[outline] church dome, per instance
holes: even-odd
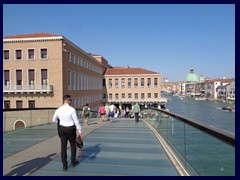
[[[186,77],[186,81],[189,82],[199,82],[199,78],[197,74],[194,73],[194,69],[192,68],[191,67],[190,72]]]

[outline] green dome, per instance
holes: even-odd
[[[194,72],[194,69],[192,68],[191,67],[190,72],[186,77],[186,81],[189,82],[199,82],[199,79],[198,74],[197,76]]]

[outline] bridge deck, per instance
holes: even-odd
[[[39,157],[38,153],[34,158],[26,161],[19,167],[4,175],[15,175],[22,175],[16,172],[25,168],[38,163],[38,166],[28,168],[29,172],[28,175],[37,176],[53,176],[57,175],[64,176],[177,176],[179,175],[168,158],[155,136],[143,121],[137,123],[133,120],[115,120],[114,123],[101,125],[102,124],[96,124],[86,127],[84,125],[83,129],[86,133],[87,128],[92,129],[91,133],[84,136],[84,146],[83,151],[79,150],[77,154],[80,164],[75,167],[69,167],[68,171],[64,172],[62,169],[61,157],[58,151],[54,157],[54,152],[45,153],[45,156]],[[68,160],[70,163],[70,149],[68,149]],[[54,143],[60,143],[59,139],[57,142],[51,142]],[[41,164],[40,166],[41,162],[46,162]],[[54,141],[56,141],[55,137]]]

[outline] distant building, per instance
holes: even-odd
[[[125,67],[118,67],[108,68],[105,73],[104,76],[106,84],[107,101],[113,103],[117,106],[123,108],[127,106],[131,106],[132,103],[136,102],[145,107],[150,106],[160,107],[160,102],[162,101],[161,94],[160,77],[160,73],[153,72],[145,69],[139,68],[131,68],[129,66]]]
[[[231,79],[229,84],[227,85],[226,86],[226,98],[227,100],[231,100],[235,101],[235,79]]]
[[[226,79],[226,78],[224,79],[208,79],[203,82],[201,86],[200,91],[205,98],[210,99],[218,99],[218,93],[221,92],[225,92],[225,91],[223,87],[224,86],[230,83],[231,79]],[[217,87],[221,86],[220,87],[220,88]]]
[[[194,73],[194,69],[192,68],[190,68],[190,73],[186,76],[185,93],[188,95],[194,95],[196,90],[195,84],[196,85],[198,82],[199,84],[199,79],[198,75]]]
[[[223,100],[226,100],[226,86],[228,85],[219,85],[216,90],[217,92],[217,99],[225,101]]]

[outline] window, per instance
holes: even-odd
[[[131,88],[131,78],[128,78],[128,88]]]
[[[109,79],[109,88],[112,88],[112,79]]]
[[[28,71],[29,85],[35,85],[35,73],[34,69],[29,69]]]
[[[112,94],[110,92],[109,96],[109,100],[112,100]]]
[[[134,86],[135,88],[138,87],[138,78],[134,78]]]
[[[28,49],[28,59],[34,59],[34,49]]]
[[[16,85],[21,86],[22,84],[22,70],[16,70]],[[19,86],[19,88],[20,88],[20,87]]]
[[[72,84],[73,90],[77,90],[75,88],[75,80],[76,76],[75,78],[75,72],[72,72],[72,77],[71,81],[72,79]]]
[[[130,93],[128,93],[128,98],[131,99],[132,98],[132,94]]]
[[[147,81],[147,86],[150,87],[151,87],[151,78],[148,78]]]
[[[41,52],[41,59],[47,59],[47,49],[41,49],[40,52],[41,50],[40,54]]]
[[[23,102],[21,101],[16,101],[16,108],[19,108],[17,109],[22,108],[23,108]]]
[[[4,54],[4,60],[9,60],[9,50],[4,50],[3,56]]]
[[[83,58],[79,57],[79,65],[82,66],[82,59]]]
[[[143,93],[141,93],[141,99],[144,99],[145,98],[145,94]]]
[[[119,98],[119,94],[117,92],[115,95],[115,99],[118,100]]]
[[[35,101],[33,100],[27,101],[29,102],[28,105],[29,103],[29,108],[35,108]]]
[[[122,78],[121,81],[121,87],[124,88],[125,88],[125,78]]]
[[[144,78],[141,78],[141,87],[144,87]]]
[[[72,63],[76,64],[75,63],[75,56],[72,52],[72,56],[71,59]]]
[[[72,86],[71,85],[71,72],[72,71],[68,70],[68,87]]]
[[[44,85],[48,85],[48,70],[46,69],[41,69],[41,84]]]
[[[68,62],[71,62],[71,54],[68,50]]]
[[[115,81],[115,88],[118,88],[118,78],[116,78]]]
[[[138,93],[134,93],[134,99],[138,99]]]
[[[9,86],[10,84],[10,77],[9,70],[4,70],[4,84],[5,86]]]
[[[76,62],[75,62],[78,66],[79,64],[79,57],[77,55],[75,59]]]
[[[103,94],[103,99],[106,99],[106,94]]]
[[[158,85],[158,78],[154,78],[154,86],[157,87]]]
[[[154,93],[154,98],[158,98],[158,93]]]
[[[122,99],[125,99],[125,93],[122,93]]]
[[[22,58],[22,50],[16,50],[15,52],[15,56],[17,60],[23,59]]]
[[[148,98],[151,98],[151,93],[148,93]]]
[[[10,109],[10,101],[4,101],[4,109]]]
[[[102,82],[104,88],[106,85],[106,79],[103,79]]]

